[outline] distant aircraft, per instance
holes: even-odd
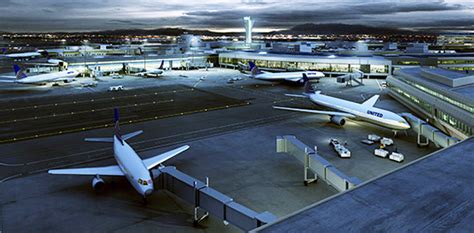
[[[32,52],[14,53],[8,54],[4,54],[5,57],[17,60],[25,60],[29,59],[43,56],[46,51],[44,50],[37,50],[39,51]],[[3,53],[5,53],[7,49],[3,49]]]
[[[135,75],[142,76],[146,76],[144,77],[151,76],[158,76],[163,74],[164,72],[163,68],[164,64],[164,60],[162,60],[160,67],[157,69],[145,69],[145,71],[143,72],[138,73]]]
[[[314,103],[334,109],[339,111],[324,111],[308,109],[303,109],[277,106],[273,106],[273,108],[283,110],[329,115],[331,122],[341,126],[345,124],[345,118],[351,118],[365,121],[388,128],[395,130],[405,130],[410,128],[410,126],[405,119],[395,113],[382,109],[374,107],[380,95],[375,95],[361,104],[333,97],[321,94],[321,91],[314,91],[308,79],[305,77],[305,92],[301,95],[285,94],[288,96],[295,97],[308,98]]]
[[[260,71],[258,67],[252,62],[249,62],[250,70],[251,68],[251,73],[250,78],[251,78],[268,81],[288,81],[298,83],[304,83],[304,77],[311,80],[312,79],[319,79],[325,77],[324,73],[317,71],[306,71],[288,72],[284,72],[272,73]]]
[[[99,167],[78,168],[49,170],[48,174],[71,175],[85,175],[94,176],[92,183],[92,187],[96,190],[100,189],[105,184],[103,179],[99,176],[124,176],[136,190],[139,193],[145,198],[150,195],[151,195],[154,189],[153,182],[149,170],[161,164],[167,160],[189,149],[189,145],[186,145],[150,158],[142,160],[130,145],[125,141],[144,132],[142,130],[123,135],[120,134],[118,109],[114,109],[115,121],[114,136],[110,138],[86,138],[85,141],[94,142],[102,142],[113,143],[114,155],[118,165]]]
[[[41,85],[50,82],[55,82],[62,81],[66,83],[71,81],[81,73],[75,70],[69,70],[58,72],[29,76],[28,77],[18,65],[13,66],[16,76],[12,79],[13,78],[7,79],[0,79],[0,82],[7,83],[30,84]]]

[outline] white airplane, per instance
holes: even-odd
[[[105,183],[103,179],[99,176],[124,176],[136,190],[139,193],[145,198],[150,195],[151,195],[154,189],[153,182],[149,170],[161,164],[167,160],[189,149],[188,145],[182,146],[173,150],[142,160],[126,141],[144,132],[142,130],[123,135],[120,134],[119,127],[118,110],[114,109],[115,121],[114,136],[110,138],[86,138],[85,141],[92,142],[104,142],[113,143],[114,155],[118,165],[105,166],[101,167],[76,168],[66,169],[56,169],[47,171],[49,174],[68,175],[85,175],[94,176],[92,182],[92,186],[95,190],[99,190]]]
[[[273,73],[260,71],[258,67],[253,62],[249,62],[249,66],[251,70],[251,75],[248,77],[252,78],[267,81],[287,81],[304,84],[304,76],[308,79],[319,79],[325,77],[324,73],[317,71],[307,71],[287,72],[283,72]]]
[[[333,97],[321,94],[321,91],[314,91],[308,79],[305,79],[305,93],[301,95],[285,94],[288,96],[295,97],[308,98],[314,103],[334,109],[339,111],[325,111],[275,106],[272,108],[283,110],[329,115],[331,122],[341,126],[345,124],[345,118],[357,119],[365,121],[388,128],[395,130],[405,130],[410,128],[410,126],[405,119],[395,113],[382,109],[374,107],[380,95],[375,95],[361,104]]]
[[[162,75],[164,71],[163,68],[164,64],[164,60],[162,60],[160,67],[157,69],[147,69],[143,72],[138,73],[135,75],[142,76],[146,76],[144,77],[151,76],[157,76]]]
[[[36,84],[41,85],[50,82],[55,82],[62,81],[66,83],[75,80],[73,79],[81,73],[76,70],[68,70],[59,72],[27,76],[23,71],[18,65],[14,65],[15,77],[8,79],[0,79],[0,82],[8,83],[31,84]]]
[[[36,57],[40,57],[44,55],[43,53],[46,52],[43,50],[39,50],[35,52],[11,53],[12,54],[5,54],[4,55],[5,57],[17,60],[26,59],[34,58]],[[7,51],[6,50],[6,49],[3,49],[4,54]]]

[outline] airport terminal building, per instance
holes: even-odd
[[[248,52],[230,52],[219,54],[219,65],[222,67],[237,68],[241,62],[241,64],[246,64],[250,61],[254,61],[257,66],[264,68],[278,70],[314,70],[323,72],[329,75],[339,75],[351,72],[357,69],[363,71],[367,77],[385,77],[389,75],[392,69],[391,65],[391,61],[379,56],[346,56],[332,55],[328,56],[312,55],[277,54]]]
[[[417,67],[415,68],[407,68],[396,70],[393,75],[387,78],[387,83],[390,95],[417,113],[430,119],[430,123],[435,125],[441,130],[457,138],[464,139],[470,136],[474,135],[474,76],[459,72],[452,71],[440,68]]]

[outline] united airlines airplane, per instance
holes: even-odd
[[[75,168],[69,169],[57,169],[48,171],[49,174],[72,175],[86,175],[93,176],[92,185],[95,190],[99,189],[105,184],[103,179],[99,176],[124,176],[136,190],[139,193],[145,198],[150,195],[151,195],[154,189],[152,177],[151,178],[149,170],[161,164],[167,160],[189,149],[189,145],[186,145],[150,158],[142,160],[126,141],[144,132],[142,130],[123,135],[120,134],[119,127],[119,121],[118,110],[114,109],[115,121],[114,136],[110,138],[86,138],[85,141],[94,142],[102,142],[113,143],[114,155],[118,165],[114,165],[101,167]]]
[[[28,77],[18,65],[14,65],[15,77],[12,79],[0,79],[0,82],[12,83],[27,84],[35,84],[39,85],[44,84],[50,82],[56,82],[60,81],[67,82],[74,80],[74,78],[80,74],[80,72],[75,70],[69,70],[58,72],[29,76]]]
[[[314,103],[334,109],[339,111],[324,111],[308,109],[293,108],[287,107],[273,106],[273,108],[283,110],[329,115],[331,122],[341,126],[345,124],[345,118],[357,119],[365,121],[388,128],[395,130],[405,130],[410,128],[410,126],[405,119],[395,113],[382,109],[374,107],[380,95],[375,95],[361,104],[333,97],[321,94],[321,91],[314,91],[308,79],[305,79],[305,93],[302,95],[297,95],[287,94],[287,96],[295,97],[308,98]]]
[[[251,75],[248,77],[252,78],[267,81],[286,81],[298,83],[304,83],[304,77],[311,80],[312,79],[319,79],[325,77],[324,73],[317,71],[307,71],[287,72],[283,72],[273,73],[260,71],[258,67],[252,62],[248,62],[251,70]]]

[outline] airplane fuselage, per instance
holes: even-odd
[[[359,119],[365,121],[385,127],[397,130],[402,130],[409,129],[410,125],[402,117],[395,113],[386,110],[349,101],[316,93],[309,95],[310,100],[316,104],[324,106],[354,115]]]
[[[10,58],[15,59],[21,59],[32,58],[42,56],[39,52],[27,52],[23,53],[19,53],[7,54],[4,56]]]
[[[302,72],[298,71],[300,72],[290,72],[268,73],[262,73],[252,76],[253,78],[262,80],[271,81],[279,81],[283,80],[295,82],[301,82],[303,79],[303,74],[305,74],[308,78],[309,79],[319,79],[325,77],[325,76],[322,72],[316,71],[306,71]]]
[[[114,137],[114,156],[120,168],[129,182],[135,189],[138,192],[145,197],[153,193],[153,182],[149,172],[142,160],[134,150],[123,139],[122,141],[115,136]]]
[[[71,71],[64,71],[53,73],[43,74],[31,76],[29,76],[25,78],[16,80],[15,82],[17,83],[26,84],[34,84],[41,83],[52,82],[60,80],[66,80],[75,78],[79,73],[80,72],[73,70],[69,70]]]

